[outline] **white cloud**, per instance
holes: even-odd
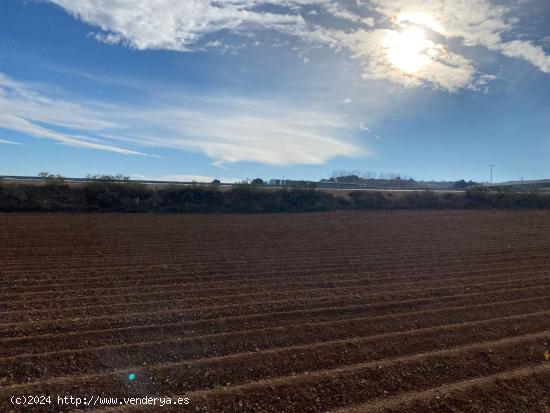
[[[525,41],[516,40],[501,45],[501,49],[504,54],[511,57],[521,58],[531,63],[545,73],[550,73],[550,56],[546,55],[542,47],[534,45]]]
[[[151,148],[166,148],[201,152],[219,164],[247,161],[278,165],[295,164],[320,164],[337,156],[354,156],[363,153],[362,149],[345,137],[349,130],[344,118],[338,115],[316,110],[308,110],[285,101],[243,99],[239,98],[180,97],[177,104],[165,104],[150,108],[140,108],[118,105],[107,105],[96,102],[84,102],[77,104],[59,98],[55,99],[38,92],[30,85],[18,82],[0,74],[0,128],[20,132],[34,137],[49,139],[65,145],[129,155],[153,156],[141,151],[124,147],[119,144]],[[69,128],[71,132],[59,132]]]
[[[358,14],[354,13],[335,2],[327,1],[324,6],[326,10],[330,14],[335,17],[353,22],[358,22],[362,21],[362,17]]]
[[[367,125],[366,126],[364,122],[360,122],[359,125],[359,127],[361,130],[369,132],[370,130],[370,129]]]
[[[123,113],[129,124],[139,124],[145,120],[148,126],[157,129],[162,138],[148,136],[138,133],[132,137],[139,145],[198,151],[213,159],[219,164],[249,161],[276,165],[299,164],[321,164],[337,156],[354,157],[366,152],[344,136],[349,132],[349,127],[342,116],[315,110],[309,111],[287,102],[274,102],[265,100],[225,98],[206,99],[194,98],[192,106],[196,109],[190,109],[183,107],[165,107],[144,111]]]
[[[407,86],[430,85],[453,92],[463,88],[477,89],[487,82],[488,76],[477,69],[477,64],[448,43],[451,39],[467,47],[480,46],[509,57],[526,60],[544,72],[548,72],[549,57],[541,46],[521,39],[521,24],[514,16],[517,7],[526,7],[530,0],[520,2],[489,0],[376,0],[351,2],[334,0],[227,0],[222,2],[211,0],[189,0],[177,2],[170,0],[50,0],[82,20],[102,30],[94,37],[108,43],[122,43],[137,49],[163,49],[188,51],[200,48],[198,44],[207,36],[222,32],[238,34],[269,30],[298,38],[306,42],[326,45],[334,49],[346,49],[364,63],[366,79],[385,79]],[[430,60],[423,70],[412,73],[405,73],[389,61],[384,43],[385,36],[392,35],[412,26],[419,26],[438,36],[432,36],[433,47],[423,52]],[[344,21],[350,26],[345,30],[335,29],[335,23]],[[268,5],[280,7],[266,12]],[[219,42],[208,38],[210,46]],[[309,21],[313,15],[315,23]]]
[[[51,98],[40,92],[36,86],[18,82],[0,73],[0,113],[14,116],[18,118],[41,122],[54,124],[68,128],[94,130],[102,129],[115,126],[111,123],[97,118],[92,111],[77,104],[62,100]],[[69,112],[72,116],[66,116]]]
[[[0,139],[0,144],[18,145],[25,145],[21,143],[8,140]]]
[[[240,31],[251,29],[273,29],[282,31],[293,30],[304,23],[300,14],[279,14],[257,11],[257,6],[265,2],[254,0],[228,0],[221,2],[217,1],[193,0],[177,1],[167,0],[51,0],[84,21],[102,29],[97,38],[110,43],[124,42],[137,49],[155,49],[188,50],[205,35],[223,30]],[[283,2],[290,4],[297,2]]]
[[[66,145],[113,152],[128,155],[147,155],[143,153],[108,144],[89,136],[67,133],[62,133],[55,130],[60,127],[88,131],[96,131],[116,127],[114,123],[103,119],[91,110],[76,104],[61,100],[51,99],[39,93],[26,84],[15,81],[0,73],[0,128],[20,132],[38,138],[50,139]]]

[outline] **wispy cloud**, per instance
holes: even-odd
[[[201,42],[208,44],[223,44],[218,40],[212,40],[213,35],[226,33],[249,34],[258,31],[274,31],[316,45],[322,44],[336,50],[348,50],[350,54],[364,64],[364,79],[384,79],[409,87],[428,85],[453,92],[464,88],[481,89],[493,78],[492,73],[481,73],[478,64],[453,45],[465,47],[480,46],[487,50],[529,62],[545,73],[550,72],[550,56],[542,49],[545,39],[540,39],[539,44],[522,39],[522,24],[515,16],[518,7],[526,7],[531,0],[521,2],[488,0],[371,0],[359,1],[315,0],[230,0],[222,2],[211,0],[189,0],[178,2],[165,0],[50,0],[80,19],[100,29],[95,35],[98,40],[110,43],[121,43],[137,49],[164,49],[182,51],[190,51],[202,48]],[[393,46],[388,44],[388,39],[397,38],[409,27],[421,27],[427,31],[426,47],[420,47],[412,58],[422,62],[422,67],[412,71],[403,70],[391,55]],[[340,22],[345,22],[348,26],[344,31]]]
[[[17,145],[25,145],[22,143],[8,140],[0,139],[0,144]]]
[[[367,151],[351,141],[347,136],[351,130],[344,116],[316,110],[307,110],[285,101],[276,101],[240,98],[217,98],[192,97],[186,106],[166,105],[148,109],[120,108],[117,117],[124,124],[131,125],[124,137],[109,135],[109,139],[129,142],[147,147],[159,147],[200,152],[213,159],[217,165],[246,161],[277,165],[300,164],[321,164],[337,156],[355,157]],[[153,129],[153,133],[143,132]]]
[[[85,133],[95,132],[109,128],[116,128],[115,123],[102,119],[101,114],[81,105],[58,99],[49,98],[38,92],[28,85],[14,80],[0,73],[0,128],[23,133],[38,138],[50,139],[65,145],[113,152],[128,155],[146,155],[145,153],[111,145],[93,137],[74,133],[61,133],[56,128],[67,128]]]
[[[320,164],[337,156],[355,156],[366,152],[347,137],[350,129],[343,115],[315,110],[309,110],[286,101],[263,100],[232,97],[180,97],[178,104],[157,102],[153,107],[134,107],[83,101],[76,103],[58,98],[52,98],[36,91],[29,85],[0,74],[0,128],[24,133],[30,136],[52,140],[65,145],[129,155],[155,156],[133,148],[165,148],[199,152],[211,158],[218,164],[246,161],[277,165],[298,164]],[[62,131],[69,128],[70,133]]]
[[[198,151],[207,155],[219,164],[243,161],[251,161],[275,165],[298,164],[321,164],[337,156],[357,156],[365,151],[344,137],[350,131],[343,116],[325,112],[309,111],[287,102],[274,102],[249,99],[220,98],[204,100],[195,98],[193,106],[200,108],[192,110],[178,107],[157,108],[138,115],[141,119],[147,119],[147,123],[163,130],[162,139],[139,136],[139,142],[143,145],[160,146]]]

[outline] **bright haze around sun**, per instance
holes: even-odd
[[[385,44],[387,49],[389,62],[398,69],[407,74],[411,75],[421,70],[432,62],[432,57],[436,57],[437,53],[434,48],[434,43],[427,39],[424,30],[418,27],[410,27],[400,32],[393,32],[388,34]]]
[[[89,173],[121,173],[135,178],[190,180],[269,178],[320,179],[339,169],[400,173],[419,179],[486,179],[488,163],[496,164],[497,180],[550,177],[550,3],[546,0],[251,0],[16,0],[0,3],[0,174],[34,175],[43,170],[68,176],[84,176]]]

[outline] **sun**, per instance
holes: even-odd
[[[386,46],[388,58],[392,65],[406,74],[413,74],[421,70],[432,62],[431,56],[433,52],[434,43],[426,38],[425,30],[416,26],[408,28],[401,32],[397,32],[393,31],[388,33],[386,40]]]

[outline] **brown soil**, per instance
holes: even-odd
[[[227,215],[0,214],[0,412],[70,412],[71,406],[50,405],[19,407],[10,403],[11,395],[56,395],[126,397],[159,396],[190,397],[189,406],[157,406],[81,407],[85,411],[139,412],[143,411],[206,412],[550,412],[550,362],[543,358],[550,345],[550,212],[410,211],[406,212],[342,212],[317,214]],[[131,371],[137,375],[133,382],[126,379]]]

